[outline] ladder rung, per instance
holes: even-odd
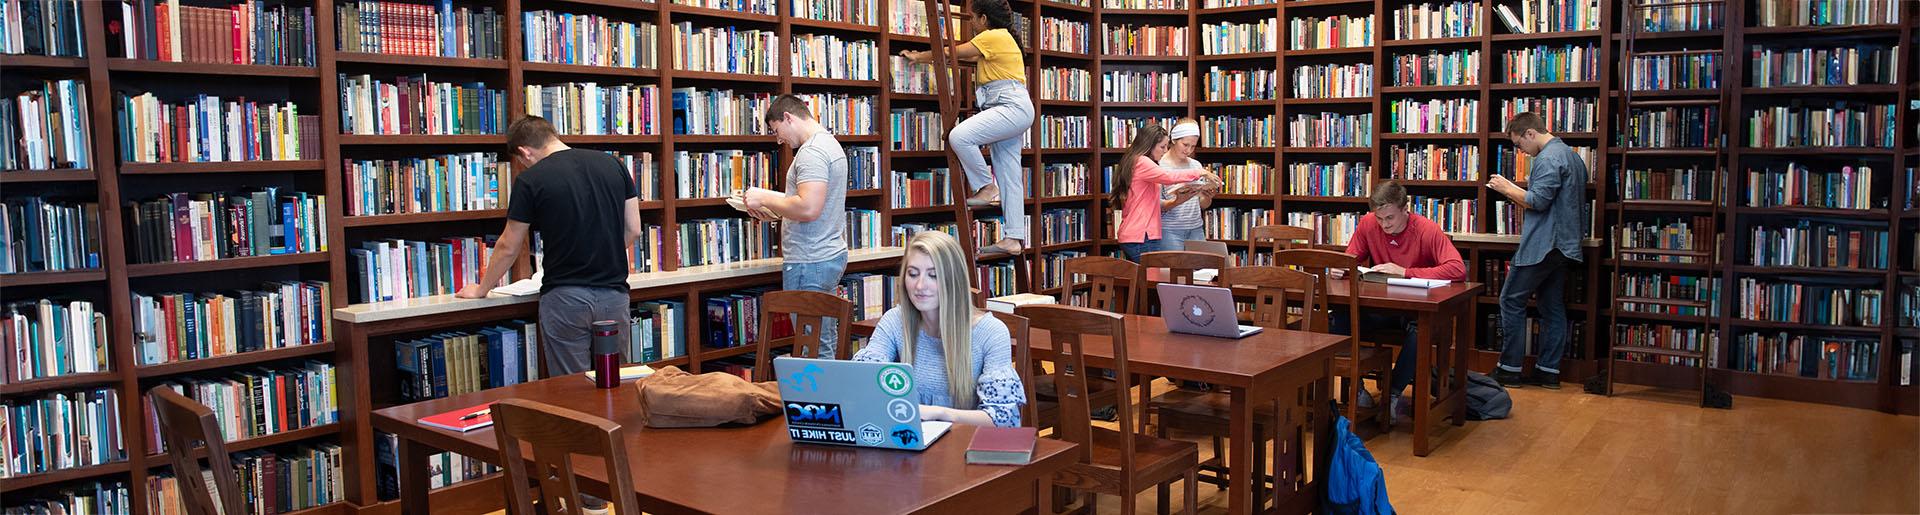
[[[1651,347],[1618,346],[1611,349],[1616,352],[1667,356],[1700,359],[1704,358],[1704,353],[1696,351],[1690,351]]]
[[[1707,303],[1702,301],[1671,299],[1636,297],[1617,297],[1615,302],[1624,303],[1651,304],[1684,307],[1688,307],[1705,308],[1709,307]]]

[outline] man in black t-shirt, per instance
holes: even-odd
[[[523,170],[514,177],[509,195],[507,224],[495,245],[480,283],[464,287],[457,295],[463,298],[482,298],[497,285],[527,245],[529,231],[540,232],[543,249],[539,327],[549,376],[579,373],[588,369],[592,321],[627,319],[629,298],[627,249],[642,233],[636,189],[631,176],[621,163],[605,152],[571,148],[560,141],[550,121],[529,115],[513,122],[508,131],[509,152]],[[624,333],[626,324],[616,324]]]

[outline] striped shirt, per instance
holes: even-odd
[[[1199,195],[1195,195],[1183,203],[1162,212],[1162,227],[1174,229],[1191,229],[1203,227]],[[1190,170],[1203,168],[1198,161],[1190,158],[1181,159],[1169,154],[1160,159],[1160,165],[1169,170]],[[1171,192],[1181,184],[1161,185],[1162,200],[1171,200],[1177,196]]]

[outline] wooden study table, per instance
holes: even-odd
[[[497,464],[502,459],[491,427],[462,433],[427,427],[416,422],[421,417],[509,398],[534,400],[607,418],[625,427],[639,509],[649,513],[1037,513],[1046,514],[1053,473],[1074,462],[1073,444],[1041,438],[1031,463],[1025,466],[967,465],[964,454],[976,428],[960,425],[922,452],[791,443],[784,422],[776,418],[745,427],[660,429],[645,427],[640,418],[637,392],[630,380],[613,389],[598,389],[581,375],[572,375],[378,410],[372,414],[374,428],[397,435],[403,514],[428,514],[427,457],[446,450]],[[597,458],[575,457],[582,492],[610,498],[604,465]]]
[[[1413,387],[1415,399],[1427,399],[1427,402],[1413,402],[1414,435],[1413,442],[1415,456],[1428,456],[1433,448],[1429,433],[1435,421],[1433,414],[1435,408],[1450,416],[1453,426],[1464,425],[1466,414],[1465,394],[1467,358],[1476,337],[1475,313],[1478,306],[1475,299],[1485,287],[1482,283],[1457,282],[1441,287],[1429,289],[1390,286],[1381,283],[1360,282],[1359,305],[1364,309],[1388,310],[1414,313],[1418,321],[1417,346],[1431,351],[1417,353]],[[1430,371],[1437,362],[1450,362],[1450,370],[1443,373],[1452,379],[1441,386],[1442,390],[1431,398],[1425,397],[1436,388]],[[1336,281],[1331,284],[1329,295],[1330,302],[1344,304],[1353,296],[1347,281]],[[1157,284],[1167,276],[1164,268],[1147,271],[1148,282]],[[1235,298],[1250,299],[1256,295],[1252,288],[1233,287]],[[1438,334],[1452,334],[1452,345],[1442,347]]]
[[[1346,336],[1272,329],[1237,340],[1168,332],[1161,318],[1136,315],[1127,315],[1128,371],[1132,375],[1155,376],[1206,382],[1231,387],[1231,439],[1227,458],[1229,471],[1229,513],[1242,514],[1252,512],[1252,441],[1255,406],[1279,400],[1297,402],[1299,388],[1313,388],[1307,408],[1313,412],[1313,481],[1295,492],[1277,492],[1276,507],[1279,513],[1306,513],[1319,511],[1320,493],[1331,454],[1333,413],[1324,399],[1330,399],[1333,359],[1349,340]],[[1028,337],[1033,358],[1050,360],[1056,357],[1048,331],[1036,329]],[[1106,368],[1113,367],[1112,350],[1103,343],[1090,342],[1086,345],[1088,366]],[[853,334],[870,335],[878,320],[868,320],[854,324]],[[1142,389],[1143,402],[1150,393]]]

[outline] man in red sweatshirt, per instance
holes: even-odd
[[[1346,252],[1357,257],[1362,264],[1370,264],[1374,270],[1405,277],[1465,281],[1466,273],[1462,258],[1450,238],[1436,222],[1408,210],[1409,198],[1404,187],[1393,180],[1374,185],[1370,200],[1371,212],[1359,220]],[[1416,324],[1411,318],[1389,313],[1362,314],[1362,322],[1371,327],[1405,327],[1405,341],[1392,372],[1389,386],[1385,391],[1393,402],[1394,417],[1399,417],[1401,391],[1413,381],[1418,349]],[[1372,399],[1363,392],[1361,404],[1367,407]],[[1334,270],[1336,279],[1341,276],[1340,270]]]

